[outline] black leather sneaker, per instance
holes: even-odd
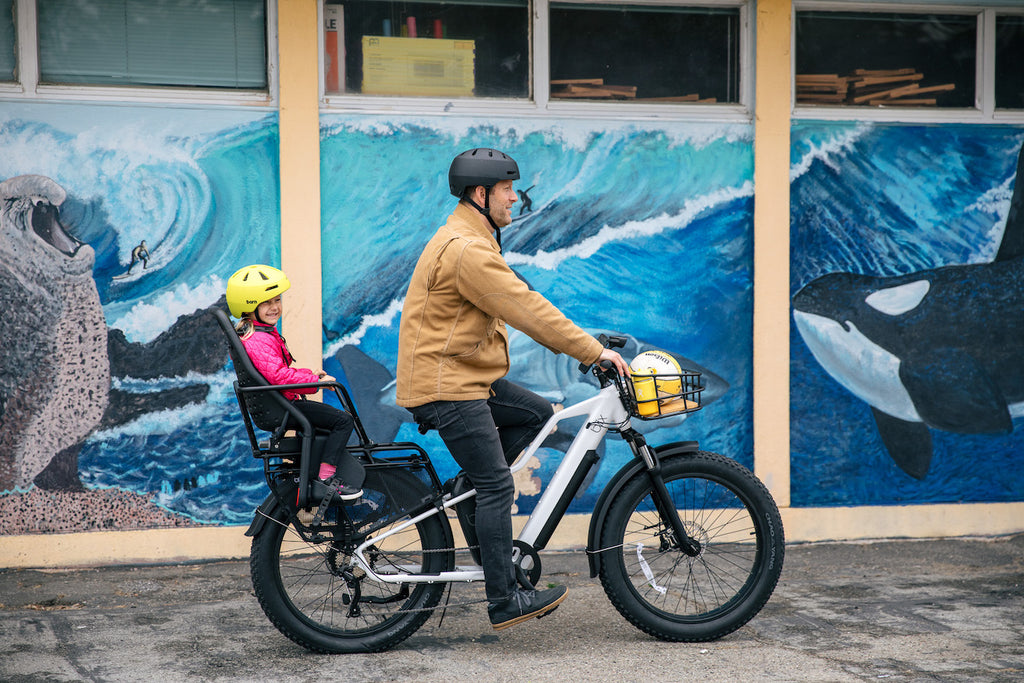
[[[532,618],[539,618],[552,612],[564,599],[569,591],[563,586],[557,586],[550,589],[538,591],[516,588],[511,596],[503,601],[490,603],[488,607],[488,615],[493,628],[498,631],[507,628]]]

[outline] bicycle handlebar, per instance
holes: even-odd
[[[597,338],[604,348],[612,349],[617,348],[622,348],[626,345],[627,337],[618,335],[609,336],[602,333]],[[606,374],[609,370],[614,372],[614,365],[609,361],[602,361],[597,364]],[[586,374],[591,371],[593,364],[580,363],[579,369],[582,374]]]

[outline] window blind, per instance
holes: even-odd
[[[0,82],[15,82],[16,56],[16,36],[14,16],[13,0],[0,0]]]
[[[135,85],[261,89],[267,87],[266,44],[266,16],[264,0],[47,0],[38,4],[40,77],[42,82],[60,84]]]

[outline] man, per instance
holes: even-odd
[[[144,270],[148,267],[148,259],[150,255],[146,243],[143,239],[140,244],[133,249],[131,253],[131,259],[127,274],[130,274],[133,267],[138,261],[142,261]]]
[[[420,426],[437,429],[449,450],[476,490],[476,528],[484,573],[489,619],[496,630],[551,612],[568,594],[564,585],[541,591],[523,590],[517,583],[512,557],[511,507],[514,501],[514,485],[509,466],[552,415],[551,405],[543,398],[503,378],[509,370],[507,323],[549,348],[590,364],[603,360],[611,361],[620,373],[628,375],[628,365],[617,352],[605,348],[515,275],[501,256],[500,229],[511,223],[511,208],[517,199],[512,182],[520,178],[517,162],[498,150],[474,148],[455,157],[449,171],[450,192],[460,200],[454,211],[425,247],[412,276],[401,317],[396,391],[398,404],[409,409]]]

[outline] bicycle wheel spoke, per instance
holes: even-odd
[[[748,470],[721,456],[703,452],[662,461],[662,476],[671,506],[692,544],[685,545],[676,537],[674,521],[661,518],[648,474],[640,470],[620,491],[607,514],[609,520],[601,536],[602,548],[617,548],[616,556],[600,564],[602,582],[611,600],[625,617],[644,631],[667,640],[707,640],[735,630],[755,614],[769,597],[780,572],[783,546],[777,508],[764,487]],[[767,557],[777,558],[778,564],[766,562]]]
[[[330,509],[324,523],[312,537],[307,529],[300,533],[282,508],[278,510],[273,520],[254,539],[250,561],[255,591],[265,612],[277,628],[291,639],[312,650],[324,652],[364,652],[385,649],[409,636],[426,620],[443,595],[444,585],[422,583],[402,584],[374,578],[403,573],[440,573],[454,565],[454,551],[448,545],[444,519],[432,515],[367,547],[363,555],[368,571],[353,560],[355,547],[367,539],[353,529],[362,528],[369,508],[374,516],[374,537],[378,538],[409,519],[401,506],[391,500],[392,489],[416,499],[423,497],[425,488],[415,477],[400,470],[390,470],[388,474],[389,486],[383,486],[379,473],[369,477],[363,487],[366,503]]]

